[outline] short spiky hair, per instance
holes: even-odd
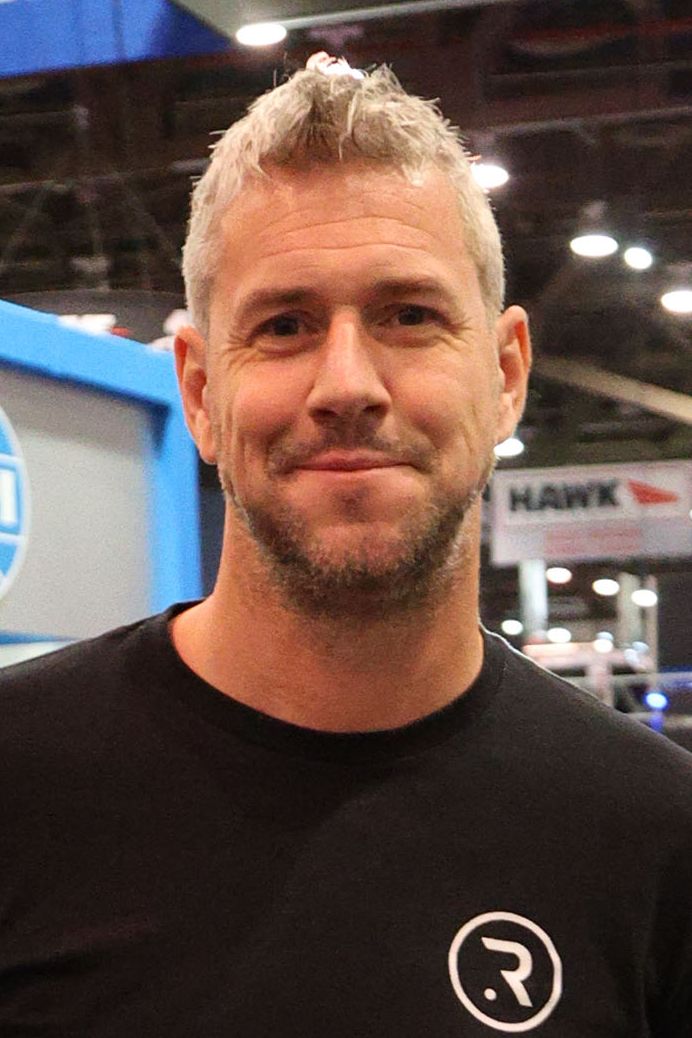
[[[476,267],[488,316],[492,321],[502,309],[504,290],[503,260],[499,232],[487,198],[471,174],[471,162],[458,133],[441,115],[435,104],[406,93],[391,70],[384,66],[358,79],[350,75],[328,75],[318,69],[299,71],[291,79],[257,99],[244,117],[232,125],[214,145],[210,165],[193,191],[188,235],[183,253],[183,269],[190,315],[199,329],[207,334],[209,294],[219,259],[221,216],[249,177],[266,175],[267,166],[298,167],[307,163],[330,165],[359,159],[399,171],[413,183],[419,183],[427,169],[436,168],[447,175],[457,192],[467,247]]]

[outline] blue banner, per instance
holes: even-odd
[[[227,50],[230,41],[169,0],[0,0],[0,77],[26,75],[42,71],[212,53]]]

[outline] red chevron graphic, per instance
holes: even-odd
[[[658,488],[649,484],[633,480],[628,480],[628,486],[638,504],[644,505],[676,502],[680,499],[678,494]]]

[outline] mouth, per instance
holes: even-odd
[[[377,454],[372,454],[357,452],[327,452],[297,467],[304,470],[331,472],[356,472],[396,467],[400,467],[406,463]]]

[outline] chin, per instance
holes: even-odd
[[[259,507],[239,509],[239,515],[256,544],[270,577],[290,606],[307,615],[337,618],[393,617],[432,602],[441,590],[448,588],[465,555],[464,519],[472,502],[467,498],[457,498],[431,504],[427,510],[412,510],[406,517],[390,520],[323,522],[315,527],[294,509],[267,509]]]

